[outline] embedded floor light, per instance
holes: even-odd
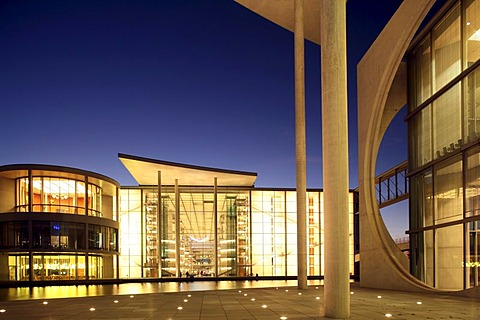
[[[95,311],[96,309],[92,307],[93,308],[88,309],[91,311]]]
[[[388,313],[386,315],[385,313],[385,317],[389,318],[392,317],[392,314]]]
[[[267,308],[267,305],[263,304],[265,305],[262,305],[262,308]]]
[[[180,306],[176,308],[179,310],[182,310],[184,308]]]
[[[114,300],[114,303],[118,303],[119,301],[118,300]]]
[[[48,303],[49,302],[45,301],[44,300],[43,305],[47,305]]]

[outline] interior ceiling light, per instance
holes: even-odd
[[[196,242],[207,242],[209,240],[209,236],[204,237],[206,238],[200,239],[196,238],[192,236],[189,236],[190,240]]]
[[[473,41],[480,41],[480,29],[478,30],[476,30],[468,39],[468,40]]]

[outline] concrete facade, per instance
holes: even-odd
[[[400,64],[415,33],[431,7],[435,1],[426,1],[406,0],[402,4],[360,62],[357,69],[358,97],[358,117],[359,175],[360,220],[361,285],[367,287],[412,291],[427,290],[432,290],[411,275],[408,270],[408,264],[403,254],[394,243],[387,230],[380,215],[375,193],[375,170],[377,157],[381,141],[388,125],[396,114],[407,103],[406,68]]]

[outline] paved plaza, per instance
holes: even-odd
[[[295,287],[285,287],[235,289],[139,294],[106,295],[93,297],[21,300],[0,302],[0,319],[20,319],[24,320],[43,319],[123,319],[127,320],[154,319],[202,320],[221,319],[239,320],[244,319],[288,319],[292,320],[323,319],[323,286],[310,286],[308,290],[299,290]],[[351,290],[351,319],[473,319],[480,319],[480,300],[454,296],[430,294],[419,294],[373,289],[362,288],[352,285]]]

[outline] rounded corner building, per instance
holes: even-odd
[[[87,171],[59,166],[28,164],[0,166],[0,281],[47,281],[84,280],[118,278],[118,200],[119,184],[114,180],[102,175]]]

